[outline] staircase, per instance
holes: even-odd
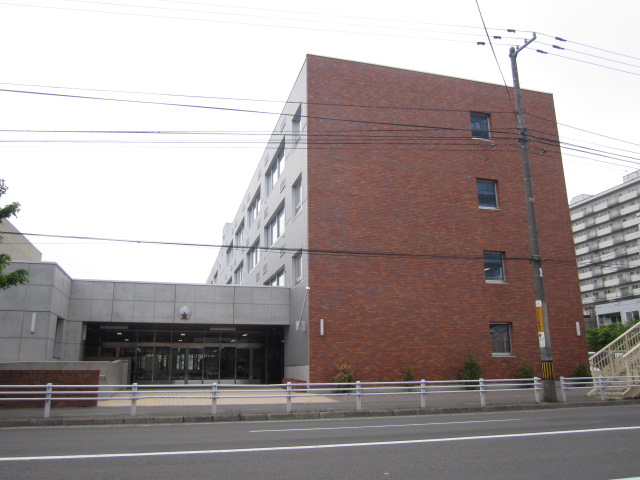
[[[640,395],[640,322],[632,327],[601,350],[591,356],[589,360],[594,383],[599,386],[588,394],[593,395],[600,393],[600,388],[604,389],[606,398],[612,399],[635,398]],[[607,377],[600,381],[597,377]],[[610,377],[621,377],[616,379]]]

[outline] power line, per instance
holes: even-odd
[[[453,255],[388,251],[358,250],[320,249],[305,249],[289,247],[273,247],[265,248],[259,247],[261,252],[290,253],[296,253],[300,252],[312,255],[347,256],[358,257],[373,257],[406,258],[420,260],[460,260],[475,261],[484,259],[483,255]],[[113,238],[49,234],[14,232],[3,232],[2,235],[22,235],[26,237],[41,237],[76,240],[133,244],[192,247],[226,249],[245,251],[252,250],[256,246],[240,246],[232,244],[218,244],[173,242],[146,240],[120,239]],[[505,257],[505,261],[530,261],[530,257]],[[560,263],[568,263],[575,264],[575,260],[558,260],[546,259],[545,261]]]

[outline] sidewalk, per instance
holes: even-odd
[[[420,394],[392,395],[369,394],[362,399],[362,410],[356,410],[356,400],[353,394],[338,396],[316,396],[297,392],[292,402],[292,413],[286,413],[286,399],[281,397],[267,398],[253,398],[241,391],[229,391],[217,401],[216,414],[212,414],[211,400],[207,398],[182,398],[178,395],[173,398],[149,398],[138,400],[136,408],[136,416],[132,416],[131,404],[125,395],[122,400],[100,400],[97,407],[51,408],[50,418],[44,419],[44,408],[0,408],[0,428],[9,427],[72,425],[144,424],[161,423],[186,423],[232,421],[255,421],[378,416],[421,415],[494,411],[527,410],[629,404],[640,404],[640,400],[602,401],[599,396],[587,397],[585,389],[567,392],[567,403],[546,403],[536,404],[531,390],[487,393],[486,406],[481,407],[478,391],[427,395],[426,409],[420,408]],[[282,394],[282,390],[274,390],[274,394]],[[558,390],[558,399],[563,398]]]

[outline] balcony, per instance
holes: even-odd
[[[614,242],[612,238],[608,238],[610,239],[604,240],[598,243],[598,247],[601,249],[607,248],[613,246],[614,244]]]
[[[618,291],[609,294],[606,294],[606,297],[607,301],[613,301],[617,300],[621,298],[621,297]]]
[[[597,230],[597,236],[600,237],[611,233],[612,231],[612,227],[610,226],[608,226]]]
[[[570,216],[571,220],[576,220],[581,218],[585,216],[586,212],[582,210],[577,210],[575,211],[571,211]]]
[[[632,216],[634,217],[624,219],[623,223],[622,224],[623,228],[629,228],[633,226],[638,225],[640,224],[640,217],[638,216]]]
[[[601,224],[607,221],[611,218],[609,213],[606,213],[606,214],[596,217],[594,221],[595,224]]]
[[[640,238],[640,231],[638,231],[628,234],[627,233],[624,237],[624,240],[627,242]]]
[[[604,285],[606,287],[612,287],[617,286],[621,284],[626,283],[630,280],[628,276],[624,276],[622,277],[609,280],[605,280]]]
[[[627,215],[636,212],[640,211],[640,203],[634,203],[636,204],[627,205],[622,207],[621,210],[621,214],[623,215]]]
[[[620,203],[624,203],[635,198],[637,198],[638,194],[639,193],[636,190],[629,192],[622,195],[618,197]]]
[[[608,208],[608,206],[606,202],[602,202],[602,203],[593,206],[593,212],[595,213],[603,210],[607,208]]]
[[[585,292],[593,291],[602,287],[602,285],[597,285],[593,283],[590,283],[586,284],[580,284],[580,291],[584,293]]]
[[[592,270],[587,272],[581,273],[579,273],[579,280],[583,280],[597,276],[602,275],[602,269],[600,268],[595,268]]]

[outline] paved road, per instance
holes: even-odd
[[[61,479],[89,478],[93,480],[121,478],[258,479],[294,478],[299,479],[395,479],[415,478],[534,479],[547,478],[612,479],[640,477],[640,404],[616,406],[509,412],[492,412],[429,416],[379,417],[294,421],[244,422],[193,424],[6,428],[1,430],[0,479]]]

